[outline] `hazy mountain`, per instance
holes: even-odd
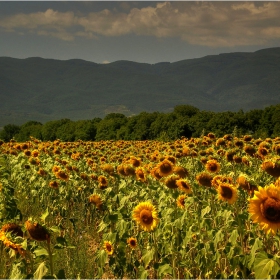
[[[43,122],[54,119],[69,118],[73,120],[82,119],[91,119],[95,117],[103,117],[110,112],[118,112],[128,115],[137,114],[142,111],[159,111],[166,112],[171,111],[175,105],[188,104],[195,106],[201,110],[220,111],[230,111],[260,109],[280,102],[280,48],[270,48],[251,53],[231,53],[207,56],[202,58],[184,60],[172,63],[165,62],[154,64],[139,63],[128,61],[118,61],[107,64],[101,64],[75,59],[65,61],[39,58],[18,59],[0,56],[0,125],[10,123],[21,124],[29,120],[34,120]]]

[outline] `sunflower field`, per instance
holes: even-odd
[[[237,137],[234,133],[218,138],[212,133],[198,138],[182,138],[175,141],[87,141],[63,142],[59,140],[44,142],[31,137],[30,141],[22,142],[11,141],[7,142],[0,141],[0,278],[21,279],[74,279],[112,278],[125,279],[169,279],[235,279],[280,278],[280,241],[278,231],[280,224],[280,138],[255,139],[249,135]]]

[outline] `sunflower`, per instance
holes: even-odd
[[[136,171],[135,170],[137,180],[142,182],[146,182],[146,178],[144,170],[141,168],[137,168]]]
[[[279,228],[280,230],[280,188],[272,184],[269,185],[263,188],[258,186],[258,190],[254,192],[254,197],[249,199],[249,208],[248,212],[252,215],[251,218],[254,223],[259,223],[260,227],[268,234],[273,234],[274,236]]]
[[[218,198],[221,200],[226,201],[230,204],[232,204],[236,201],[238,196],[237,194],[237,190],[232,184],[226,183],[220,183],[217,189],[218,193]]]
[[[103,247],[107,253],[108,255],[112,255],[114,251],[112,244],[110,241],[105,241]]]
[[[166,159],[165,159],[157,165],[158,172],[160,176],[164,177],[169,175],[173,173],[173,164],[170,160]]]
[[[146,231],[151,231],[156,228],[157,225],[159,221],[155,207],[149,202],[141,202],[134,208],[133,213],[133,218],[137,223],[141,225],[145,232]]]
[[[188,175],[188,170],[185,168],[181,166],[175,166],[173,170],[176,175],[180,176],[180,178],[186,178]]]
[[[43,241],[48,240],[46,241],[50,242],[50,235],[46,228],[45,227],[41,225],[36,222],[33,222],[29,220],[28,219],[25,223],[25,227],[27,230],[31,238],[38,241]]]
[[[261,168],[270,175],[277,178],[280,176],[280,165],[277,161],[277,158],[276,160],[272,159],[272,161],[268,160],[266,160],[262,163]]]
[[[57,189],[58,187],[59,186],[57,181],[51,181],[49,184],[50,187],[54,189]]]
[[[101,210],[102,208],[102,203],[103,205],[101,198],[98,194],[92,194],[89,198],[89,202],[94,204],[98,210]]]
[[[168,188],[173,189],[179,188],[178,187],[178,185],[176,183],[178,179],[179,181],[180,177],[176,175],[172,175],[170,176],[165,180],[165,184]]]
[[[207,187],[211,187],[211,182],[213,178],[209,173],[203,172],[201,173],[196,176],[196,180],[198,181],[199,185]]]
[[[18,252],[22,255],[24,254],[24,250],[22,249],[21,245],[14,242],[13,239],[14,235],[15,237],[18,236],[23,237],[23,233],[19,225],[14,224],[12,223],[13,224],[8,224],[4,225],[0,231],[0,241],[2,241],[5,247],[10,248]]]
[[[212,173],[218,173],[220,170],[220,163],[218,161],[214,160],[208,160],[205,166],[206,170]]]
[[[127,243],[130,247],[131,249],[135,249],[137,246],[137,242],[136,238],[131,237],[127,239]]]
[[[186,208],[185,207],[185,200],[187,196],[185,195],[180,195],[177,199],[177,201],[176,202],[178,207],[182,209]]]
[[[191,193],[192,190],[191,189],[190,183],[185,179],[186,180],[180,179],[176,181],[176,185],[177,185],[179,189],[188,194]]]

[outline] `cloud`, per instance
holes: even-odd
[[[86,14],[76,14],[72,11],[66,12],[60,12],[49,9],[44,12],[25,14],[18,14],[6,17],[0,20],[0,30],[7,31],[27,32],[31,30],[39,35],[52,36],[64,40],[74,40],[80,36],[95,40],[99,36],[123,36],[129,34],[133,34],[147,36],[154,36],[159,38],[178,37],[191,44],[216,47],[266,44],[273,40],[280,38],[280,2],[228,2],[224,1],[210,2],[201,2],[177,1],[175,2],[160,2],[155,6],[149,6],[141,8],[129,8],[128,4],[123,3],[123,10],[127,9],[127,12],[119,12],[116,10],[105,9],[98,12],[90,12]]]

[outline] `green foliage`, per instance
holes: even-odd
[[[280,135],[280,105],[270,106],[261,111],[255,109],[245,113],[241,110],[234,112],[229,111],[216,113],[209,111],[202,111],[190,105],[181,105],[175,107],[173,112],[169,113],[162,113],[156,112],[152,113],[144,112],[134,116],[128,117],[120,113],[110,113],[103,119],[99,118],[95,118],[91,120],[85,120],[73,121],[69,119],[63,119],[55,121],[49,121],[44,124],[34,121],[30,121],[20,126],[10,124],[6,125],[0,133],[0,138],[6,142],[13,138],[18,141],[28,141],[31,136],[44,141],[51,141],[58,139],[65,141],[74,141],[81,140],[85,141],[118,140],[155,140],[168,141],[185,137],[200,137],[202,132],[206,136],[210,131],[218,137],[228,134],[234,133],[235,136],[239,136],[249,134],[257,138],[276,137]]]

